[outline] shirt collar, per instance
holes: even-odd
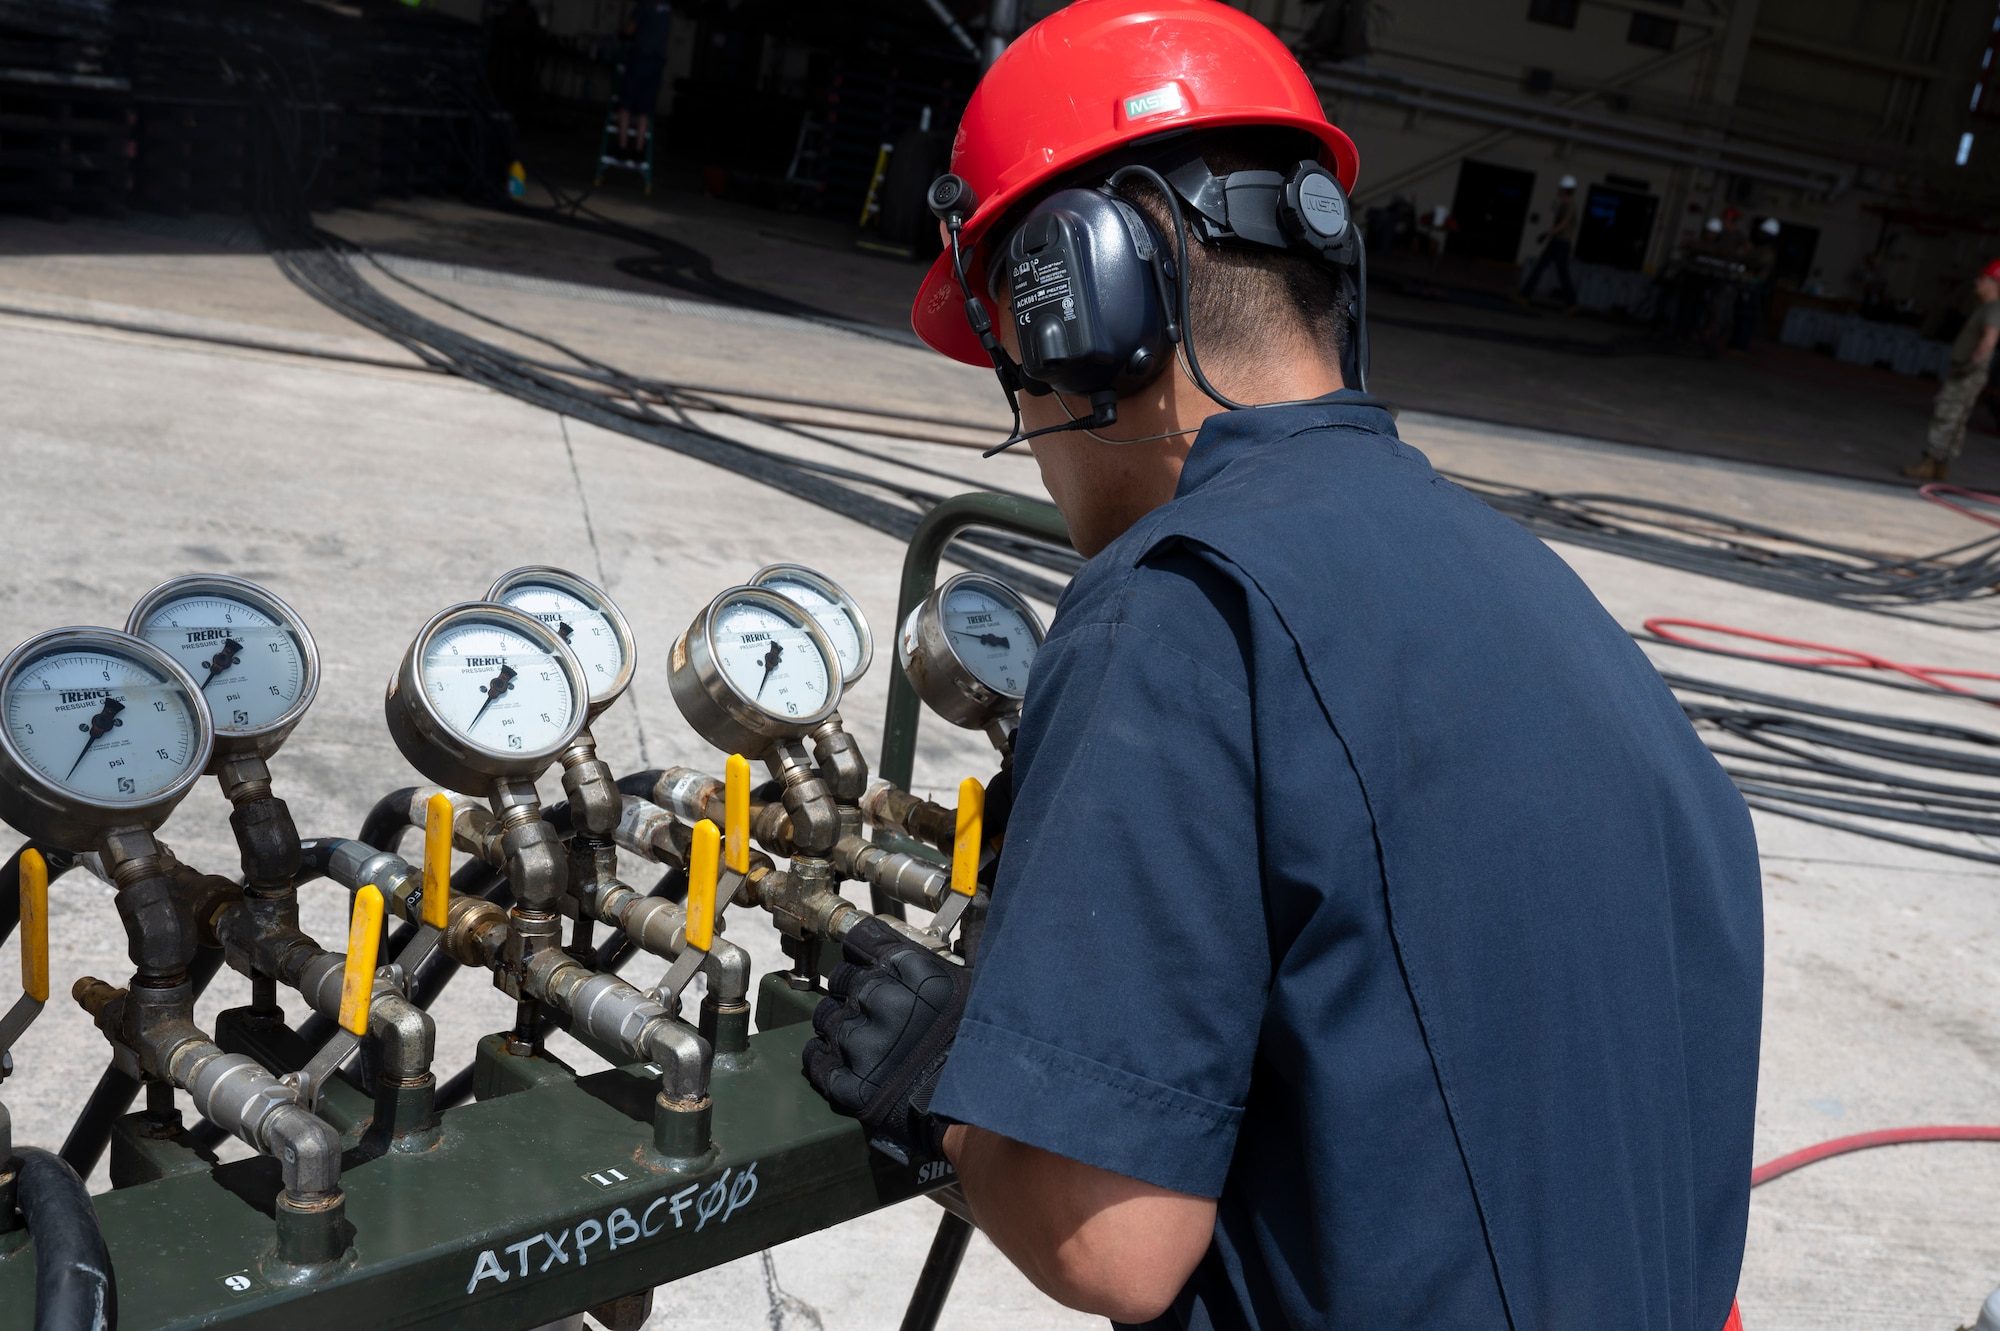
[[[1245,451],[1307,429],[1330,425],[1364,430],[1397,438],[1394,421],[1380,399],[1354,390],[1343,389],[1312,400],[1292,405],[1221,411],[1205,420],[1185,461],[1176,493],[1181,495],[1208,482]]]

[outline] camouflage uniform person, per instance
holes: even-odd
[[[1985,387],[1996,343],[2000,343],[2000,259],[1989,263],[1974,283],[1979,301],[1953,344],[1950,367],[1936,399],[1925,454],[1915,463],[1902,470],[1907,478],[1931,481],[1947,481],[1949,468],[1962,450],[1971,416]]]

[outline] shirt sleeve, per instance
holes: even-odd
[[[1131,571],[1076,624],[1058,623],[1035,663],[1017,747],[1015,802],[966,1014],[932,1107],[945,1116],[1104,1169],[1192,1195],[1218,1197],[1234,1151],[1271,976],[1256,829],[1247,629],[1240,589],[1195,553],[1174,549]]]

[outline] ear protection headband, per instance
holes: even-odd
[[[1177,344],[1198,387],[1227,409],[1247,408],[1219,394],[1202,371],[1188,322],[1187,232],[1203,243],[1303,252],[1335,268],[1358,270],[1348,281],[1355,326],[1345,370],[1348,383],[1366,392],[1365,250],[1353,226],[1347,198],[1336,177],[1317,162],[1301,161],[1291,172],[1241,171],[1217,177],[1196,157],[1162,175],[1147,165],[1122,166],[1097,188],[1063,188],[1039,202],[992,251],[989,297],[999,304],[1003,282],[1010,295],[1021,359],[1017,364],[1000,344],[983,301],[971,292],[958,230],[977,204],[968,185],[954,174],[938,178],[929,194],[930,209],[946,224],[969,323],[989,355],[1016,416],[1014,432],[991,453],[1035,435],[1114,424],[1117,399],[1146,386],[1165,369]],[[1052,390],[1088,399],[1093,410],[1088,418],[1020,435],[1017,391],[1039,396]],[[1147,217],[1118,195],[1119,186],[1136,177],[1160,192],[1175,220],[1176,243],[1170,248]]]

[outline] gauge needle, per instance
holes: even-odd
[[[486,700],[466,728],[468,732],[475,727],[492,704],[510,690],[517,673],[512,667],[503,663],[499,671],[485,688]]]
[[[114,698],[107,697],[100,712],[92,717],[87,727],[88,735],[86,742],[66,775],[65,780],[72,776],[84,757],[88,753],[95,742],[109,732],[117,723],[116,718],[125,708],[126,704]]]
[[[953,636],[972,639],[985,646],[1002,650],[1007,650],[1010,645],[1010,639],[1005,636],[989,633],[973,634],[953,631]]]
[[[571,643],[574,631],[573,627],[566,622],[558,620],[557,632],[565,644]]]
[[[775,640],[770,643],[769,649],[764,657],[764,673],[755,697],[760,700],[762,691],[773,672],[782,661],[782,645]]]
[[[209,683],[220,673],[236,664],[237,654],[241,652],[243,645],[232,637],[226,637],[220,650],[206,663],[208,672],[200,686],[204,691]]]

